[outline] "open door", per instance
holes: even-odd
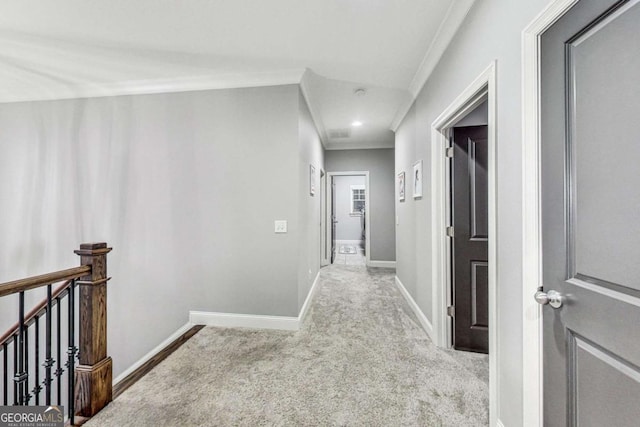
[[[487,125],[480,126],[456,127],[453,130],[453,147],[451,191],[453,230],[450,234],[452,238],[452,261],[453,309],[451,313],[453,320],[453,348],[460,350],[488,353],[488,320],[489,316],[488,301],[488,176]]]
[[[598,0],[581,0],[541,36],[541,196],[543,284],[535,299],[543,305],[544,426],[637,426],[640,421],[640,284],[640,150],[637,127],[640,110],[640,1]]]

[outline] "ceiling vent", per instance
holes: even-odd
[[[329,136],[332,140],[333,139],[350,138],[351,130],[347,128],[348,129],[335,129],[329,130]]]

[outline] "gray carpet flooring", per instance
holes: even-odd
[[[431,343],[395,285],[393,271],[356,266],[334,265],[322,269],[318,290],[300,332],[206,327],[87,423],[86,427],[163,426],[488,426],[488,356],[439,349]]]

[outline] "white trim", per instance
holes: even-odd
[[[327,144],[328,139],[325,126],[320,113],[315,107],[316,103],[312,102],[312,92],[309,86],[310,70],[306,69],[301,77],[299,82],[301,91],[306,103],[319,136],[322,144],[325,149]]]
[[[523,407],[523,425],[532,426],[543,426],[543,379],[542,313],[541,306],[534,301],[533,295],[542,281],[541,254],[540,169],[540,47],[539,43],[540,35],[545,31],[572,7],[578,0],[555,0],[544,9],[522,32],[522,121],[523,143],[523,274],[522,278],[523,330],[523,399],[526,403]]]
[[[358,245],[362,244],[362,240],[336,240],[336,245]]]
[[[318,272],[314,281],[297,318],[292,317],[243,315],[224,313],[218,313],[195,311],[190,311],[189,316],[190,321],[181,327],[165,340],[142,357],[119,375],[113,381],[113,385],[117,384],[139,368],[188,331],[195,325],[219,326],[228,327],[245,327],[267,329],[298,330],[308,312],[313,298],[319,287],[320,272]]]
[[[213,312],[190,311],[189,316],[191,326],[196,325],[202,325],[219,327],[267,329],[298,331],[311,305],[312,300],[319,287],[320,279],[320,272],[318,272],[297,317],[241,314]]]
[[[262,329],[269,329],[297,331],[299,328],[299,321],[297,317],[259,315],[240,314],[196,311],[190,311],[189,318],[191,323],[198,325],[214,326],[221,327],[236,327]]]
[[[451,4],[438,30],[408,88],[410,96],[407,100],[398,110],[391,124],[390,128],[395,132],[413,104],[418,95],[424,86],[464,20],[476,0],[457,0]]]
[[[350,197],[351,201],[350,212],[350,216],[362,216],[362,213],[359,211],[354,211],[353,209],[354,201],[354,190],[364,190],[366,189],[365,185],[362,185],[358,184],[356,185],[350,185]],[[365,201],[365,207],[366,205],[366,199]]]
[[[303,305],[300,311],[298,316],[298,320],[299,326],[301,326],[311,304],[313,298],[318,289],[319,278],[320,276],[320,272],[318,272],[311,287]]]
[[[445,309],[450,303],[449,247],[449,242],[445,232],[448,221],[447,177],[444,150],[448,143],[447,139],[450,127],[480,104],[486,97],[488,101],[488,258],[489,325],[489,358],[490,380],[490,425],[495,425],[499,415],[498,386],[499,354],[497,303],[497,246],[496,149],[496,73],[497,63],[493,61],[438,117],[432,124],[431,156],[432,186],[432,254],[433,312],[434,342],[439,346],[448,348],[451,344],[451,324]]]
[[[496,427],[504,427],[504,425],[501,420],[498,419],[496,422]]]
[[[112,381],[113,385],[117,384],[134,372],[143,365],[154,357],[164,349],[171,344],[194,326],[190,321],[181,327],[170,336],[150,351],[129,367],[119,375]]]
[[[320,189],[320,202],[321,206],[320,217],[320,231],[321,235],[320,239],[321,243],[320,254],[321,252],[320,266],[323,267],[330,264],[330,258],[328,258],[328,253],[330,250],[327,238],[327,221],[326,223],[327,215],[326,197],[327,177],[326,172],[321,168]]]
[[[395,282],[401,293],[414,313],[418,319],[421,325],[433,343],[434,339],[433,331],[434,332],[432,324],[424,314],[415,301],[406,289],[402,283],[398,276],[395,276]]]
[[[331,193],[329,189],[332,187],[334,176],[365,176],[365,205],[366,209],[365,224],[365,255],[366,265],[369,266],[370,260],[370,240],[371,209],[370,182],[369,171],[342,171],[340,172],[328,172],[326,201],[327,211],[327,224],[332,224],[332,220],[331,216],[332,206]],[[328,242],[331,242],[331,227],[327,227]],[[343,241],[336,240],[336,245]]]
[[[112,83],[88,84],[77,84],[61,88],[49,88],[45,91],[35,93],[31,92],[11,97],[0,99],[0,103],[86,98],[114,96],[182,92],[221,89],[260,87],[293,84],[299,84],[305,72],[304,68],[279,71],[196,76],[192,77],[161,79],[153,79]]]
[[[385,261],[375,260],[371,260],[370,259],[368,267],[381,268],[391,268],[395,269],[396,267],[396,261]]]

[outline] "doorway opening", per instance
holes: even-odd
[[[329,225],[326,231],[326,238],[325,255],[328,264],[357,265],[365,266],[369,264],[370,242],[369,181],[369,171],[352,171],[348,172],[327,172],[326,199],[327,213],[325,222]]]
[[[328,265],[330,262],[330,257],[328,257],[328,250],[327,248],[330,242],[327,241],[327,211],[326,200],[327,176],[324,170],[320,169],[320,247],[320,263],[321,267]]]
[[[441,347],[487,352],[489,356],[490,424],[496,425],[498,410],[498,360],[496,323],[496,253],[496,124],[495,115],[496,86],[495,61],[452,102],[433,123],[431,152],[432,230],[433,336],[435,344]],[[470,334],[462,344],[453,340],[461,334],[456,332],[454,317]],[[456,302],[457,279],[463,279],[462,298]]]
[[[448,315],[452,326],[451,342],[453,349],[484,353],[488,352],[488,247],[487,124],[487,104],[486,100],[450,129],[450,146],[447,153],[449,209],[449,240],[451,248],[449,258],[450,279],[448,299],[451,303]]]

